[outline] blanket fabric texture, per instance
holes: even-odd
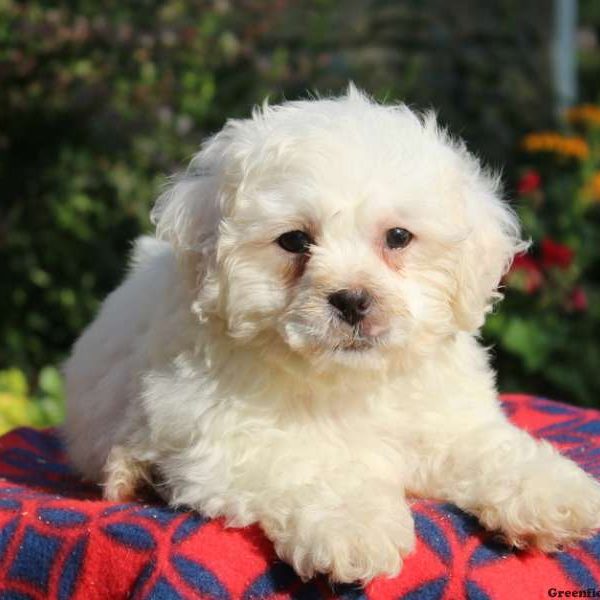
[[[98,487],[80,481],[67,464],[57,431],[15,430],[0,438],[0,600],[61,599],[93,600],[130,598],[134,600],[217,599],[374,599],[472,600],[565,597],[565,590],[573,597],[600,597],[600,534],[566,551],[545,555],[537,551],[516,551],[497,542],[480,527],[475,519],[450,505],[427,500],[414,500],[412,504],[418,539],[416,551],[406,559],[401,575],[392,579],[377,579],[365,588],[358,586],[331,586],[324,577],[302,582],[287,565],[276,559],[271,545],[257,526],[240,530],[225,528],[221,520],[208,520],[193,512],[171,509],[159,502],[116,504],[103,501]],[[595,476],[600,478],[600,413],[526,395],[504,395],[503,405],[512,422],[540,438],[545,438]]]

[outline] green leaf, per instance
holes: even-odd
[[[39,378],[39,387],[40,391],[55,399],[62,398],[64,394],[62,378],[58,370],[55,367],[47,366],[41,370]]]
[[[501,334],[502,343],[505,348],[522,359],[527,370],[531,372],[539,371],[546,363],[549,355],[551,341],[549,336],[541,329],[540,324],[534,321],[530,321],[520,318],[512,318],[508,323],[507,327]]]

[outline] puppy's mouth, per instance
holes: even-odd
[[[389,332],[389,328],[381,323],[375,323],[366,321],[354,326],[342,340],[334,346],[334,351],[346,352],[350,353],[365,352],[380,346],[384,343]]]
[[[336,364],[359,370],[384,367],[386,363],[385,358],[386,352],[382,352],[390,338],[386,335],[372,336],[356,335],[351,338],[348,337],[342,340],[336,340],[329,348],[324,357]]]
[[[381,345],[383,341],[382,336],[355,336],[350,340],[339,343],[334,346],[334,351],[353,353],[369,351],[370,350]]]

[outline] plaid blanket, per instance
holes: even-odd
[[[0,438],[0,600],[22,600],[47,598],[92,600],[129,598],[150,600],[193,599],[312,598],[457,600],[465,597],[472,600],[559,597],[558,591],[582,590],[584,594],[600,593],[600,535],[564,552],[547,555],[537,552],[517,552],[497,543],[479,527],[474,519],[452,506],[421,499],[412,503],[418,537],[416,550],[407,560],[398,578],[374,580],[366,589],[348,585],[332,587],[323,577],[302,583],[288,566],[277,560],[270,543],[256,526],[240,530],[224,528],[221,520],[208,520],[192,512],[173,510],[157,502],[118,504],[103,501],[96,486],[81,482],[67,464],[56,432],[18,429]],[[525,395],[504,396],[504,407],[512,421],[537,436],[549,440],[596,477],[600,477],[600,413]]]

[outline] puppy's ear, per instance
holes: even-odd
[[[457,289],[453,304],[453,309],[456,321],[460,329],[472,332],[476,331],[483,325],[486,314],[492,310],[494,302],[502,298],[502,294],[498,290],[501,279],[510,267],[515,254],[526,249],[528,244],[521,240],[519,223],[516,215],[500,195],[499,178],[482,170],[474,157],[467,156],[472,176],[469,178],[465,213],[467,222],[466,237],[459,243],[459,258],[457,272]]]
[[[215,252],[224,205],[224,172],[227,153],[231,140],[231,134],[227,126],[223,130],[205,142],[199,152],[194,156],[185,172],[173,178],[169,185],[158,199],[151,213],[151,220],[156,225],[156,237],[170,243],[179,259],[186,263],[195,262],[202,258],[206,259]]]

